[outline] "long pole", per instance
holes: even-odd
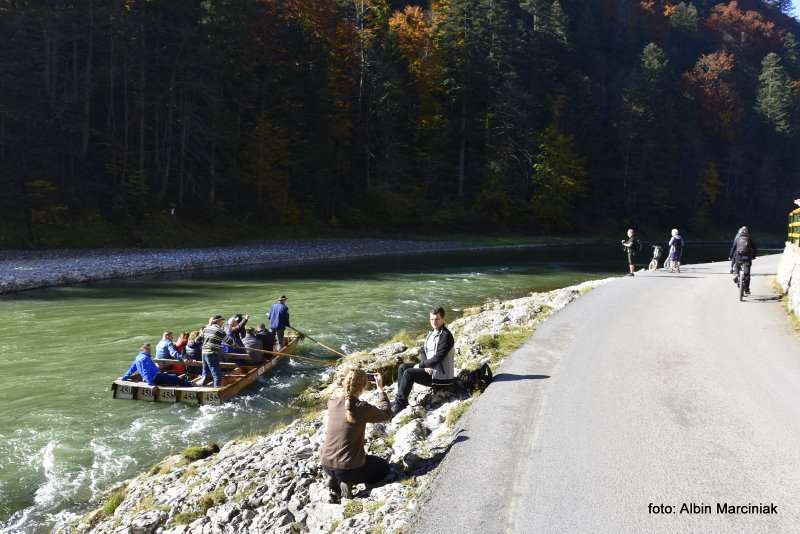
[[[231,348],[248,351],[253,351],[278,356],[286,356],[297,359],[325,363],[329,365],[331,364],[331,360],[327,360],[322,358],[315,358],[307,356],[302,356],[295,354],[291,354],[284,352],[278,352],[261,349],[240,347],[231,345],[227,343],[222,343]],[[243,360],[249,358],[249,355],[245,353],[227,353],[228,355],[236,357]]]
[[[318,344],[324,348],[344,358],[346,357],[346,355],[322,343],[305,333],[290,326],[286,327],[294,331],[312,341]]]

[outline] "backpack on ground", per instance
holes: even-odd
[[[477,390],[483,392],[493,380],[493,374],[490,367],[486,362],[482,366],[472,371],[462,371],[459,376],[459,382],[463,389],[469,392],[473,392]]]

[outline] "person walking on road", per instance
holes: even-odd
[[[267,315],[267,319],[270,324],[271,330],[275,333],[279,346],[281,349],[285,346],[284,337],[284,332],[287,327],[291,327],[290,323],[289,310],[286,304],[287,297],[283,294],[274,305],[272,305]]]
[[[749,234],[749,229],[744,225],[740,230],[731,248],[729,258],[736,264],[735,271],[734,283],[741,283],[744,291],[744,295],[750,295],[750,270],[752,261],[757,255],[757,247],[754,241]],[[739,278],[741,275],[741,282]]]
[[[627,230],[627,239],[621,241],[622,245],[627,257],[629,269],[629,276],[634,276],[635,266],[635,256],[641,251],[642,247],[641,241],[636,237],[634,229],[631,228]]]
[[[669,253],[668,257],[669,267],[669,272],[676,272],[680,273],[680,263],[681,263],[684,250],[684,241],[678,230],[679,229],[671,229],[671,238],[669,242]]]

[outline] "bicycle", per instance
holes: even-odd
[[[739,296],[739,302],[743,301],[745,296],[750,294],[749,288],[750,276],[750,265],[749,261],[740,261],[735,263],[735,278],[734,280],[737,285]]]
[[[657,245],[653,245],[653,257],[648,266],[648,270],[651,272],[655,271],[658,267],[659,260],[661,256],[662,251],[662,247]]]

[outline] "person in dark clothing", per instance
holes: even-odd
[[[286,328],[291,326],[290,323],[289,310],[286,304],[287,297],[283,294],[278,300],[270,309],[267,315],[267,319],[270,324],[271,331],[276,335],[279,346],[282,349],[285,345],[285,340],[284,333]]]
[[[202,344],[203,346],[202,328],[199,330],[193,331],[189,334],[186,346],[186,355],[187,359],[199,361],[202,360]]]
[[[343,396],[328,400],[328,409],[325,441],[320,449],[320,462],[328,477],[328,486],[333,501],[338,502],[342,497],[351,498],[351,485],[359,483],[373,484],[385,478],[390,469],[387,460],[376,456],[367,455],[364,448],[366,423],[376,423],[389,421],[392,417],[388,397],[384,391],[381,375],[373,375],[379,394],[379,400],[377,406],[358,400],[367,384],[368,377],[364,370],[358,369],[349,369],[343,381]]]
[[[255,334],[256,338],[261,340],[263,349],[273,351],[275,342],[275,334],[268,329],[264,323],[259,324]]]
[[[422,350],[423,358],[417,367],[413,364],[401,364],[398,369],[398,392],[392,410],[395,415],[408,405],[408,397],[415,383],[427,386],[434,384],[451,384],[455,379],[454,359],[455,355],[454,339],[452,334],[445,326],[445,312],[443,308],[439,307],[430,310],[429,319],[432,329],[427,335]]]
[[[129,380],[135,373],[139,374],[144,382],[151,386],[171,386],[190,387],[192,384],[176,374],[162,372],[157,365],[153,362],[151,352],[151,345],[147,343],[141,346],[140,350],[127,373],[121,377],[121,380]]]
[[[629,276],[634,276],[635,266],[635,256],[641,251],[642,247],[641,241],[636,237],[634,229],[631,228],[627,230],[627,239],[621,241],[625,253],[627,257],[629,269]]]
[[[735,246],[736,241],[741,234],[743,228],[745,228],[746,227],[741,227],[737,232],[732,242],[732,247],[736,247]],[[735,272],[735,261],[732,256],[729,259],[731,263],[730,264],[730,274],[734,274]]]
[[[251,360],[251,365],[261,365],[264,360],[264,354],[259,351],[264,349],[261,339],[256,337],[256,332],[254,328],[247,328],[245,337],[242,340],[244,346]],[[255,349],[257,350],[250,350]]]
[[[730,251],[729,257],[735,264],[735,272],[734,283],[739,283],[739,276],[741,276],[741,283],[743,286],[745,296],[750,294],[750,272],[752,261],[757,257],[757,247],[755,241],[750,237],[749,230],[746,226],[743,226],[733,244]]]

